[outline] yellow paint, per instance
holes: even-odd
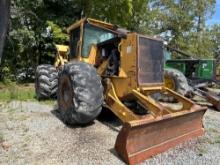
[[[83,24],[86,20],[86,18],[84,18],[79,21],[73,24],[67,28],[67,33],[70,33],[72,30],[77,28]]]
[[[170,77],[168,76],[164,76],[164,82],[166,87],[170,89],[175,90],[176,86],[175,88],[175,80],[174,80]]]
[[[114,27],[116,27],[112,24],[97,20],[89,18],[86,20],[91,24],[95,26],[99,26],[99,27],[108,29],[109,30],[114,30]]]
[[[117,96],[114,86],[111,82],[110,85],[109,83],[110,87],[107,93],[106,101],[107,105],[108,108],[112,110],[112,111],[121,121],[126,122],[127,122],[140,119],[140,117],[136,115],[125,106],[120,100]]]
[[[91,65],[95,65],[97,62],[97,60],[98,56],[97,58],[98,54],[98,50],[97,52],[98,49],[96,45],[94,44],[92,45],[91,46],[89,54],[89,59],[88,63],[93,64]]]
[[[105,80],[109,80],[105,87],[105,99],[107,106],[118,118],[124,122],[128,122],[141,119],[141,117],[135,114],[127,107],[123,104],[122,100],[128,98],[134,99],[150,111],[151,115],[155,118],[159,118],[166,114],[170,114],[174,117],[177,112],[167,107],[163,106],[152,98],[150,94],[157,92],[166,93],[174,97],[183,104],[183,108],[178,111],[178,113],[185,110],[191,110],[194,103],[188,99],[171,90],[175,87],[172,83],[172,80],[167,80],[165,77],[165,83],[155,83],[144,85],[139,85],[137,81],[138,65],[137,67],[138,49],[138,39],[139,35],[136,33],[127,33],[125,38],[121,38],[120,45],[119,43],[118,48],[120,55],[120,61],[119,74],[112,76],[106,76],[105,72],[108,67],[109,63],[109,59],[101,57],[99,48],[95,45],[91,45],[90,52],[88,58],[83,58],[81,55],[82,44],[83,42],[84,29],[83,27],[86,22],[103,29],[107,29],[112,31],[118,33],[115,29],[114,25],[100,21],[92,19],[83,19],[78,22],[72,25],[66,30],[70,33],[74,29],[80,27],[80,39],[77,44],[78,50],[75,58],[70,60],[82,61],[94,65],[97,69],[97,73]],[[67,59],[65,55],[61,55],[62,52],[67,52],[67,47],[61,46],[57,49],[62,51],[57,55],[56,66],[64,65]],[[170,89],[165,87],[164,84],[168,87],[172,88]]]
[[[55,60],[54,66],[57,68],[64,65],[64,64],[68,62],[68,58],[67,53],[69,50],[69,46],[63,45],[56,45],[57,51],[56,57]]]

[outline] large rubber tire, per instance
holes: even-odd
[[[184,74],[178,70],[170,68],[165,68],[164,71],[164,77],[168,76],[170,78],[173,80],[175,88],[173,89],[171,89],[178,93],[184,96],[190,96],[190,94],[192,90],[192,89],[189,85],[187,80]],[[157,99],[161,101],[170,102],[175,102],[175,98],[171,97],[173,96],[165,95],[159,95]]]
[[[48,99],[51,98],[55,98],[57,94],[58,82],[58,73],[55,67],[51,65],[47,64],[43,64],[45,65],[39,65],[36,70],[35,85],[36,96],[38,100]]]
[[[93,121],[100,113],[102,108],[103,100],[103,87],[101,81],[101,77],[97,73],[95,68],[91,65],[86,63],[80,62],[72,62],[65,65],[62,71],[59,76],[58,87],[58,104],[61,117],[64,123],[69,124],[77,124],[82,125],[87,124]]]

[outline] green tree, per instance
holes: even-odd
[[[216,24],[212,26],[209,30],[210,39],[212,42],[212,46],[210,51],[213,53],[213,57],[216,59],[219,64],[220,62],[220,25],[218,24]]]
[[[41,63],[53,63],[55,52],[55,43],[67,43],[68,37],[66,33],[66,29],[69,25],[85,16],[95,18],[104,21],[109,22],[139,33],[155,35],[161,35],[173,47],[179,48],[196,56],[207,57],[215,57],[219,58],[219,28],[217,25],[210,28],[206,27],[205,23],[207,19],[211,17],[214,12],[215,0],[197,0],[199,1],[186,0],[112,0],[105,1],[99,0],[38,0],[34,1],[26,0],[11,0],[11,16],[10,23],[11,25],[6,46],[4,51],[3,62],[0,68],[0,75],[7,75],[11,78],[15,79],[22,73],[26,73],[25,77],[29,78],[34,74],[34,70],[37,65]]]
[[[84,0],[82,2],[82,9],[83,13],[85,16],[94,18],[112,23],[128,29],[128,30],[135,31],[143,33],[148,33],[152,34],[152,30],[149,25],[150,25],[150,21],[153,20],[152,17],[154,13],[150,9],[150,0],[111,0],[103,2],[102,0],[92,0],[88,1]]]
[[[80,17],[80,9],[75,5],[77,0],[73,0],[67,1],[62,2],[58,0],[38,0],[34,1],[24,0],[11,0],[11,13],[10,24],[11,24],[6,47],[4,52],[3,63],[0,68],[0,72],[2,77],[10,75],[9,79],[16,79],[18,75],[24,74],[25,72],[24,78],[27,79],[31,78],[37,65],[41,63],[53,63],[55,54],[55,43],[65,43],[67,39],[66,31],[66,27],[74,21]],[[52,34],[48,31],[49,27],[52,31]],[[3,74],[8,72],[13,74]]]
[[[209,50],[212,44],[207,30],[206,31],[205,23],[206,19],[210,17],[214,12],[215,0],[200,0],[196,1],[186,0],[177,0],[179,1],[171,0],[159,0],[152,3],[152,7],[160,11],[156,16],[156,20],[157,28],[158,33],[162,33],[164,38],[168,41],[171,46],[187,51],[196,56],[207,57],[211,57],[212,53]]]

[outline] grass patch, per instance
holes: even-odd
[[[56,101],[57,100],[53,100],[49,99],[49,100],[40,101],[40,103],[42,103],[48,105],[55,105]]]
[[[209,128],[208,131],[208,132],[219,133],[220,133],[217,129],[213,128]]]
[[[208,153],[208,150],[204,147],[199,146],[201,147],[198,148],[199,156],[203,156],[204,154]]]
[[[214,142],[216,143],[220,143],[220,135],[216,137]]]
[[[0,82],[0,102],[9,102],[14,100],[21,101],[39,101],[36,98],[35,92],[35,88],[33,83],[31,84],[21,84],[11,83],[5,84],[4,82]],[[54,105],[56,102],[56,100],[48,99],[50,100],[44,100],[40,101],[40,103],[48,105]]]
[[[19,100],[22,101],[32,100],[36,100],[35,97],[35,91],[33,85],[18,85],[14,83],[7,84],[7,85],[3,83],[0,83],[0,100],[3,101]]]
[[[0,143],[4,142],[4,137],[2,133],[0,131]]]
[[[209,138],[205,136],[205,137],[200,138],[198,141],[201,143],[206,143],[213,144],[214,142]]]
[[[19,121],[23,121],[28,119],[30,117],[27,115],[18,115],[14,116],[14,119]]]

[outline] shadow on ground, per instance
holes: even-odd
[[[83,124],[79,125],[71,125],[67,123],[64,121],[63,120],[58,108],[56,104],[53,109],[52,111],[51,109],[51,113],[65,125],[69,128],[78,128],[83,127],[81,128],[85,127],[95,124],[94,122],[87,123],[86,125],[81,125]]]
[[[97,120],[111,129],[111,130],[119,132],[121,128],[122,125],[121,124],[120,120],[108,109],[103,107],[103,108],[100,114],[97,118]],[[74,128],[85,127],[95,124],[95,122],[92,122],[85,125],[71,125],[64,122],[60,113],[57,105],[54,105],[53,110],[51,110],[51,113],[64,124],[68,127],[70,128]]]
[[[101,122],[103,124],[110,128],[111,130],[119,132],[122,126],[122,125],[119,119],[114,115],[112,111],[104,107],[103,107],[102,111],[98,117],[97,120]]]

